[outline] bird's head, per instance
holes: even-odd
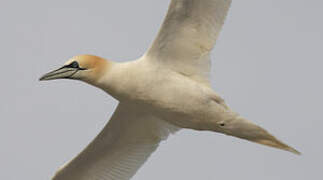
[[[88,83],[93,84],[104,75],[104,73],[108,70],[110,65],[111,65],[111,62],[99,57],[91,55],[81,55],[79,56],[75,56],[71,58],[60,68],[56,70],[50,72],[42,76],[39,80],[42,81],[48,80],[63,79],[74,79],[83,81]]]

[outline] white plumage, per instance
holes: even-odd
[[[181,128],[188,128],[198,130],[208,130],[233,136],[269,146],[289,151],[298,154],[299,152],[278,140],[264,129],[240,116],[229,108],[224,101],[210,86],[209,74],[210,70],[210,53],[220,32],[232,0],[172,0],[166,18],[158,35],[150,49],[139,59],[124,63],[118,63],[95,56],[89,55],[76,56],[68,60],[63,67],[44,75],[40,80],[64,79],[76,79],[86,82],[103,90],[118,100],[119,104],[112,118],[98,136],[76,157],[58,170],[53,180],[129,180],[156,149],[161,141]]]

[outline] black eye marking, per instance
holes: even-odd
[[[220,126],[223,126],[221,127],[225,126],[225,123],[221,123]]]
[[[78,69],[79,67],[79,65],[77,61],[74,61],[68,65],[64,66],[68,68],[73,68]]]
[[[69,65],[73,68],[79,68],[79,66],[78,62],[75,61],[73,62]]]
[[[64,66],[64,68],[72,68],[80,70],[85,70],[87,69],[83,68],[80,67],[78,62],[76,61],[74,61],[68,65]]]

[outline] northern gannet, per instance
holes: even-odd
[[[119,105],[110,120],[98,136],[77,156],[57,171],[54,180],[127,180],[131,178],[147,159],[156,149],[161,141],[166,139],[168,135],[177,131],[182,128],[187,128],[197,130],[207,130],[233,136],[261,144],[285,150],[298,154],[298,151],[280,141],[261,127],[242,117],[227,106],[222,98],[211,88],[209,79],[210,67],[210,54],[224,22],[231,0],[172,0],[166,17],[157,37],[150,48],[143,56],[136,60],[124,63],[117,63],[100,57],[89,55],[82,55],[73,57],[66,62],[63,67],[42,76],[39,80],[68,79],[80,80],[103,90],[119,101]]]

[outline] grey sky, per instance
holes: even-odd
[[[139,171],[133,180],[153,179],[218,180],[244,179],[253,180],[298,180],[322,178],[323,125],[321,112],[323,107],[322,60],[323,35],[322,10],[323,2],[315,0],[269,0],[265,1],[253,0],[234,0],[228,17],[213,54],[213,86],[233,109],[249,119],[261,125],[285,142],[302,152],[303,156],[296,156],[290,153],[247,142],[215,133],[184,130],[164,142],[157,151]],[[36,0],[23,1],[13,0],[3,0],[0,7],[0,33],[1,63],[0,143],[0,179],[11,180],[29,179],[36,180],[49,179],[61,164],[73,157],[85,147],[99,132],[113,112],[117,102],[102,91],[80,82],[65,80],[41,83],[37,81],[42,74],[61,65],[70,57],[79,54],[93,54],[117,61],[132,60],[142,55],[149,46],[157,32],[165,14],[169,1],[153,0],[85,1],[69,0],[44,1]]]

